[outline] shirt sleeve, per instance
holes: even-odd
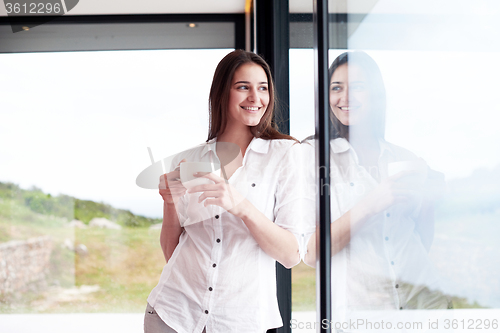
[[[315,215],[314,196],[311,197],[312,190],[307,187],[311,185],[308,175],[312,172],[314,176],[314,169],[307,170],[306,160],[308,151],[304,149],[303,145],[298,143],[291,146],[284,155],[281,162],[278,174],[278,184],[275,196],[275,202],[274,215],[276,224],[293,233],[299,243],[299,252],[302,258],[305,254],[306,246],[305,242],[315,230]]]
[[[314,145],[310,141],[306,141],[301,144],[301,174],[303,175],[302,180],[303,195],[301,200],[302,210],[302,219],[301,223],[302,231],[302,242],[300,250],[301,258],[303,261],[307,251],[307,245],[311,237],[314,236],[317,226],[316,201],[316,197],[318,185],[316,183],[316,165]]]

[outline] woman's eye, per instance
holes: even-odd
[[[264,86],[260,87],[259,86],[259,90],[263,91],[267,91],[268,89],[268,87]]]
[[[356,91],[363,91],[365,88],[366,87],[362,84],[354,84],[356,85],[351,85],[350,88],[351,90]]]
[[[239,90],[246,90],[249,88],[246,86],[240,86],[236,88]]]
[[[331,90],[335,92],[341,91],[342,88],[339,86],[333,86],[332,85]]]

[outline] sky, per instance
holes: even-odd
[[[157,191],[142,189],[135,185],[136,176],[151,163],[147,147],[151,148],[155,161],[204,142],[207,136],[208,94],[216,64],[230,50],[205,50],[201,51],[137,51],[7,54],[0,55],[0,71],[2,75],[0,95],[0,181],[14,182],[25,188],[36,186],[53,195],[64,193],[78,198],[105,202],[119,208],[129,209],[135,213],[156,217],[161,215],[162,200]]]
[[[145,216],[160,217],[162,213],[162,201],[156,190],[143,189],[135,185],[136,176],[151,163],[147,148],[151,148],[156,161],[206,141],[208,126],[208,95],[213,73],[218,62],[230,49],[212,50],[173,50],[0,54],[0,181],[17,183],[24,188],[36,186],[53,195],[62,193],[85,199],[104,202]],[[349,41],[349,48],[364,50],[376,60],[383,74],[387,92],[386,139],[410,150],[425,160],[433,168],[444,173],[448,180],[466,177],[479,168],[492,168],[500,164],[498,120],[500,108],[497,95],[500,72],[499,55],[494,43],[483,43],[486,47],[473,49],[457,48],[457,35],[436,24],[435,36],[448,35],[453,42],[443,46],[437,38],[428,41],[433,29],[411,33],[413,22],[400,26],[408,32],[403,42],[399,34],[392,34],[387,24],[377,23],[380,17],[368,15]],[[314,65],[313,50],[293,48],[290,52],[290,110],[291,134],[302,139],[314,133]],[[467,24],[476,28],[465,37],[476,43],[474,36],[480,36],[483,41],[495,34],[483,24],[474,24],[474,19],[480,21],[484,16],[477,14]],[[373,13],[384,12],[387,2],[381,1]],[[331,61],[343,50],[330,50]],[[379,44],[369,43],[378,35]]]

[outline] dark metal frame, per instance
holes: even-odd
[[[329,49],[348,49],[348,23],[361,23],[366,16],[366,14],[328,13],[329,41]],[[317,29],[313,27],[313,14],[305,13],[294,13],[290,15],[290,22],[292,26],[297,23],[303,23],[306,27],[304,33],[307,35],[302,35],[300,40],[292,39],[292,45],[296,48],[314,48],[313,39],[313,30]]]
[[[262,56],[270,65],[275,83],[275,88],[279,103],[275,111],[275,120],[281,132],[286,134],[290,134],[289,88],[289,0],[255,0],[256,22],[255,21],[256,30],[256,52]],[[290,324],[292,307],[291,296],[291,270],[277,263],[276,267],[277,285],[277,292],[278,302],[283,322],[283,327],[275,329],[268,330],[268,332],[277,333],[287,333],[291,332]]]
[[[256,0],[256,12],[257,18],[256,27],[257,29],[256,52],[262,56],[267,61],[271,68],[276,87],[279,104],[275,114],[275,119],[281,132],[286,134],[290,134],[289,109],[289,50],[290,46],[289,37],[289,11],[288,0]]]
[[[318,167],[316,177],[319,190],[317,194],[318,216],[317,222],[319,229],[317,236],[316,260],[317,322],[331,324],[331,242],[330,225],[331,221],[330,202],[330,147],[329,118],[330,114],[329,107],[329,80],[328,73],[329,27],[328,0],[316,0],[313,7],[315,65],[316,129],[316,166]],[[320,325],[319,332],[331,332],[331,325]]]
[[[235,39],[234,44],[235,49],[245,49],[245,18],[244,14],[148,14],[146,15],[72,15],[54,16],[47,22],[47,17],[42,18],[34,16],[26,17],[19,16],[15,17],[0,17],[0,25],[23,24],[23,25],[38,24],[51,25],[55,28],[73,24],[121,24],[125,23],[129,24],[146,23],[171,23],[194,22],[198,23],[205,22],[234,22],[235,31],[234,32]],[[56,52],[59,50],[52,50]]]
[[[256,0],[256,20],[257,40],[256,51],[266,59],[271,67],[276,84],[277,93],[284,107],[280,108],[277,118],[283,119],[280,128],[283,132],[289,134],[289,59],[290,37],[289,28],[290,22],[313,22],[315,60],[316,126],[316,164],[321,171],[317,175],[318,188],[322,190],[317,193],[319,234],[317,241],[317,321],[321,323],[325,320],[331,324],[331,242],[330,225],[331,221],[330,202],[330,180],[329,173],[330,167],[329,98],[328,69],[329,34],[330,22],[336,22],[341,35],[346,37],[346,33],[347,14],[328,14],[328,0],[315,0],[314,14],[289,14],[288,0]],[[274,333],[291,332],[290,324],[291,316],[291,271],[278,264],[277,269],[278,299],[284,327],[267,331]],[[347,39],[339,39],[333,28],[335,40],[332,44],[333,48],[347,48]],[[331,332],[330,325],[321,325],[320,332]]]

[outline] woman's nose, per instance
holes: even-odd
[[[346,102],[348,102],[349,98],[349,89],[347,87],[341,92],[340,97],[341,101]]]
[[[258,98],[257,90],[255,89],[250,89],[249,92],[247,99],[250,101],[255,102]]]

